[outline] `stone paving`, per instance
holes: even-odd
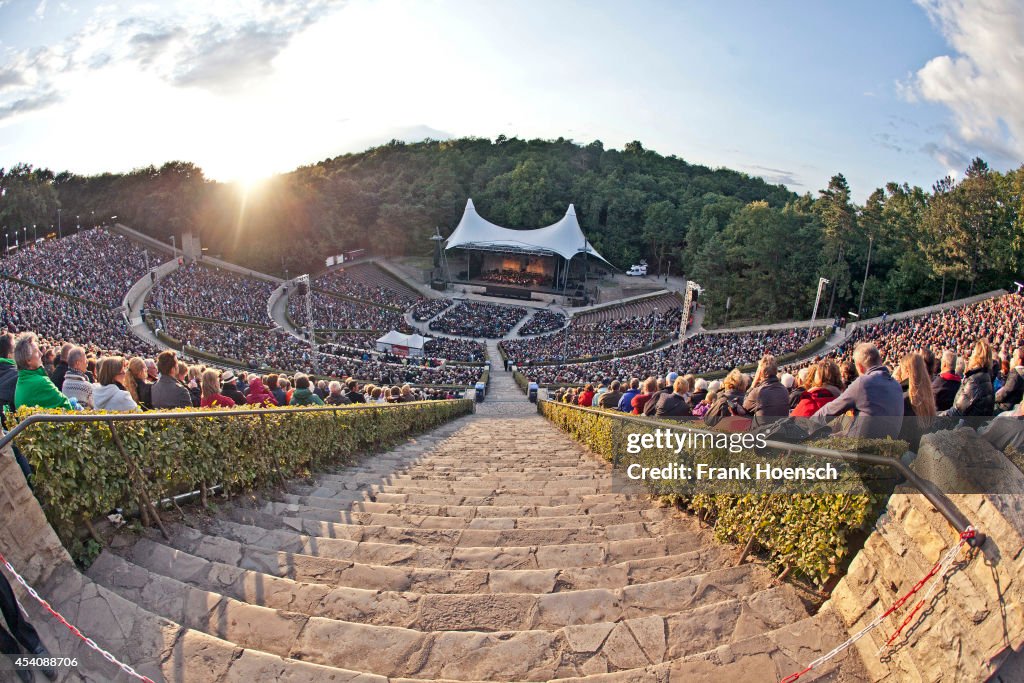
[[[811,616],[794,588],[778,584],[758,565],[732,566],[736,550],[719,545],[690,515],[657,506],[640,494],[612,493],[610,468],[543,419],[497,361],[492,363],[491,387],[476,412],[361,463],[292,483],[271,498],[235,501],[208,518],[190,515],[169,525],[171,540],[150,532],[119,536],[78,581],[98,595],[122,652],[133,653],[135,632],[147,656],[138,662],[155,680],[510,681],[574,680],[601,681],[777,681],[841,639],[838,621],[829,612]],[[848,655],[810,680],[860,680],[860,662]],[[130,606],[135,616],[128,623],[118,615]]]

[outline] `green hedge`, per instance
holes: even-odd
[[[676,481],[645,481],[650,493],[687,507],[715,523],[715,537],[722,542],[744,545],[754,536],[754,546],[775,570],[792,570],[820,586],[839,574],[850,555],[873,524],[889,497],[883,493],[873,493],[865,486],[845,483],[841,492],[832,484],[818,484],[817,493],[779,494],[750,492],[749,488],[732,493],[682,494]],[[615,443],[622,443],[626,431],[644,430],[641,425],[618,418],[614,412],[598,413],[548,401],[539,401],[538,411],[572,437],[609,461],[616,462]],[[904,442],[889,440],[858,440],[832,438],[808,444],[835,450],[849,450],[898,457],[908,449]],[[641,454],[637,461],[652,467],[664,466],[677,456],[660,450],[650,450]],[[687,456],[708,463],[736,457],[721,450],[710,449],[702,452],[691,451]],[[877,468],[883,480],[893,476],[884,468]],[[651,422],[650,430],[669,424],[680,424]],[[754,453],[745,452],[751,460],[758,459]]]
[[[273,483],[279,472],[285,478],[299,477],[328,466],[346,464],[358,455],[392,446],[405,436],[426,431],[473,410],[472,400],[464,399],[377,406],[344,406],[331,410],[272,409],[260,415],[214,416],[207,418],[115,422],[115,428],[131,460],[142,470],[146,494],[154,501],[192,489],[200,483],[223,484],[230,493],[251,490]],[[15,441],[34,468],[34,492],[43,505],[49,521],[67,545],[74,540],[77,527],[118,507],[127,508],[138,500],[124,459],[114,444],[107,423],[39,423],[28,427]],[[15,416],[19,420],[36,413],[58,413],[62,411],[22,409]],[[187,408],[179,413],[198,412]]]

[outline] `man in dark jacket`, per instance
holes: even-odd
[[[188,388],[179,382],[176,378],[177,367],[178,363],[176,353],[169,349],[161,352],[157,358],[157,365],[160,375],[158,380],[152,387],[152,401],[154,409],[185,408],[194,407]]]
[[[861,343],[854,349],[854,360],[859,376],[834,400],[821,407],[813,416],[826,422],[853,409],[855,417],[844,431],[845,436],[860,438],[897,438],[901,431],[904,411],[904,399],[901,387],[892,377],[888,369],[882,364],[879,352],[873,344]]]
[[[751,390],[747,394],[743,404],[743,409],[753,417],[752,427],[789,416],[789,392],[779,379],[777,364],[773,355],[765,355],[760,361]]]
[[[13,352],[15,340],[14,336],[8,333],[3,333],[0,337],[0,410],[6,407],[8,411],[14,412],[14,398],[17,381],[18,373],[13,357]]]
[[[243,393],[238,389],[237,380],[232,369],[226,369],[221,376],[221,393],[235,402],[236,406],[246,404],[246,399]]]
[[[12,334],[4,333],[0,335],[0,411],[15,411],[14,399],[18,377],[18,372],[13,357],[15,338]],[[27,460],[16,444],[11,443],[16,460],[30,484],[33,471]],[[8,418],[3,414],[2,422],[4,427],[7,427]]]
[[[614,380],[611,384],[609,390],[599,395],[597,402],[597,406],[604,409],[617,409],[619,402],[622,398],[623,394],[620,390],[621,386],[619,380]]]
[[[354,379],[350,379],[347,383],[348,392],[347,393],[347,397],[352,404],[366,403],[365,395],[358,390],[359,388],[358,384]]]
[[[661,417],[684,417],[693,415],[690,405],[687,403],[685,395],[691,390],[685,377],[677,377],[672,386],[672,392],[667,394],[662,394],[658,396],[654,415]]]
[[[932,387],[937,411],[942,411],[951,408],[955,397],[961,385],[961,377],[955,374],[956,356],[953,351],[948,349],[943,351],[941,358],[940,373],[932,382]]]
[[[51,376],[51,380],[58,389],[62,390],[65,376],[68,370],[68,354],[75,345],[68,343],[64,343],[61,348],[59,359],[55,366],[54,371]]]
[[[637,378],[632,378],[629,385],[629,389],[623,393],[618,405],[620,411],[628,413],[632,411],[632,400],[641,393],[640,388],[640,380]]]
[[[1024,399],[1024,348],[1017,347],[1013,354],[1005,383],[995,394],[996,408],[1001,411],[1012,410]]]

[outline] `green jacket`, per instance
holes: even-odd
[[[296,406],[324,405],[323,400],[309,389],[296,389],[294,391],[289,405]]]
[[[72,411],[72,406],[66,396],[60,392],[50,379],[44,367],[41,366],[35,370],[23,369],[18,370],[18,379],[15,391],[15,409],[23,406],[49,408],[60,408]]]

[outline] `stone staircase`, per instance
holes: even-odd
[[[169,525],[171,540],[151,532],[120,535],[81,578],[110,603],[130,607],[178,636],[143,672],[168,680],[407,681],[533,681],[546,680],[629,681],[777,681],[845,638],[836,618],[827,611],[812,617],[794,587],[773,584],[770,575],[755,563],[734,567],[735,550],[720,545],[689,515],[655,506],[641,494],[612,492],[610,469],[537,415],[499,363],[494,363],[491,392],[477,412],[362,463],[293,483],[273,498],[237,501],[206,517],[193,512]],[[850,653],[808,680],[863,681],[860,661]],[[121,654],[135,656],[131,626],[122,626]]]

